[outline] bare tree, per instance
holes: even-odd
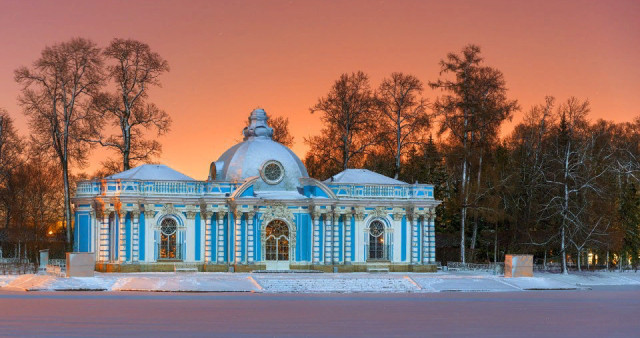
[[[32,67],[21,67],[15,71],[15,80],[23,86],[19,102],[28,118],[34,139],[39,147],[50,152],[59,161],[64,188],[64,194],[66,238],[68,249],[72,247],[72,225],[73,219],[71,213],[69,179],[69,167],[71,163],[84,164],[89,146],[83,140],[92,128],[91,124],[98,120],[89,107],[88,101],[95,95],[103,84],[102,57],[99,49],[94,42],[81,38],[75,38],[69,41],[44,48],[39,59],[35,61]]]
[[[282,144],[288,147],[292,147],[294,143],[294,137],[290,134],[289,125],[289,119],[285,117],[277,116],[279,117],[269,118],[269,124],[274,130],[273,140]]]
[[[460,172],[460,202],[461,214],[460,218],[461,228],[460,249],[461,261],[465,263],[465,234],[467,211],[470,204],[471,156],[474,149],[480,149],[483,145],[488,143],[486,138],[494,138],[501,123],[510,117],[513,111],[518,109],[517,101],[508,100],[506,96],[507,88],[501,71],[481,65],[480,48],[474,44],[465,47],[460,55],[452,53],[448,54],[446,58],[440,62],[441,69],[440,74],[451,74],[455,76],[454,80],[440,79],[435,82],[431,82],[430,86],[435,89],[440,89],[449,93],[437,98],[433,106],[435,112],[440,118],[440,134],[448,133],[451,142],[461,147],[462,154]],[[479,157],[476,177],[480,180],[480,174],[482,170],[482,157]]]
[[[294,145],[294,137],[290,134],[289,125],[289,121],[288,117],[277,116],[275,117],[269,116],[268,122],[269,126],[273,129],[273,140],[282,144],[290,148]],[[247,119],[245,126],[246,127],[250,126],[250,119]]]
[[[586,117],[590,109],[588,100],[581,102],[574,98],[570,98],[567,102],[559,106],[557,113],[559,121],[557,126],[549,139],[542,170],[545,182],[545,197],[541,212],[541,220],[557,224],[556,233],[560,241],[560,251],[562,255],[562,272],[567,274],[567,246],[571,241],[579,252],[586,242],[598,234],[599,227],[594,227],[593,224],[601,225],[602,219],[589,219],[590,201],[595,199],[588,196],[602,197],[603,192],[602,185],[598,184],[598,180],[605,175],[608,170],[607,164],[610,154],[609,149],[596,147],[593,134],[589,127]],[[578,237],[584,237],[579,242]]]
[[[381,116],[379,122],[383,145],[393,154],[395,162],[394,176],[397,180],[400,174],[402,159],[407,153],[411,146],[419,144],[420,136],[429,126],[429,119],[426,111],[427,101],[420,96],[423,90],[423,83],[415,76],[396,72],[391,74],[390,78],[384,79],[380,85],[376,97],[376,105]]]
[[[353,165],[356,159],[363,156],[366,150],[376,142],[374,123],[374,99],[367,75],[360,71],[352,74],[342,74],[339,79],[335,82],[327,96],[319,99],[318,103],[310,109],[310,113],[322,112],[321,118],[325,125],[321,136],[307,139],[312,149],[322,149],[325,155],[323,160],[333,162],[343,171]]]
[[[150,87],[161,85],[158,77],[169,70],[168,63],[158,53],[151,51],[150,47],[145,43],[129,39],[114,39],[104,51],[104,55],[110,63],[107,67],[109,78],[115,85],[116,93],[103,93],[97,97],[94,103],[99,110],[103,112],[106,119],[114,127],[118,129],[118,133],[105,137],[98,128],[94,132],[99,136],[97,142],[106,147],[116,150],[122,158],[121,170],[129,170],[133,164],[142,161],[147,161],[161,152],[161,144],[155,139],[145,139],[145,131],[155,129],[157,135],[161,136],[167,132],[171,123],[171,119],[167,113],[154,104],[147,101],[149,95],[148,91]]]

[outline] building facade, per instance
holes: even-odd
[[[79,182],[74,200],[75,210],[75,252],[95,252],[98,271],[172,271],[176,262],[194,263],[203,271],[235,271],[300,269],[332,271],[335,266],[340,271],[365,271],[371,267],[386,267],[393,271],[435,271],[435,237],[434,228],[435,208],[440,202],[434,199],[433,185],[409,184],[363,169],[348,169],[323,182],[309,177],[303,163],[290,149],[272,140],[273,130],[268,126],[266,113],[258,108],[251,113],[249,126],[243,130],[244,141],[232,147],[210,166],[208,179],[204,181],[195,180],[164,165],[143,165],[99,180]]]

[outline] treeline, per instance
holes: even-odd
[[[363,167],[403,181],[434,184],[436,197],[444,202],[437,210],[437,258],[442,261],[501,261],[505,253],[533,253],[538,260],[562,262],[565,272],[568,262],[581,264],[589,254],[595,264],[638,264],[640,245],[640,196],[638,188],[640,169],[640,117],[625,123],[589,120],[590,107],[587,100],[547,97],[538,105],[523,110],[509,95],[503,73],[484,64],[479,47],[470,44],[460,52],[447,54],[440,62],[440,74],[425,83],[411,74],[393,73],[374,88],[365,72],[340,75],[327,94],[310,108],[311,114],[319,114],[324,126],[319,135],[305,139],[310,149],[304,160],[310,175],[323,180],[345,169]],[[45,243],[58,240],[71,250],[73,181],[89,176],[73,176],[68,168],[85,166],[90,149],[101,146],[112,150],[116,156],[103,164],[104,169],[91,177],[101,177],[149,161],[162,150],[159,141],[147,137],[167,133],[171,122],[169,115],[150,101],[148,89],[160,85],[159,77],[170,69],[166,61],[141,41],[116,39],[103,49],[88,39],[76,39],[46,47],[31,66],[17,69],[14,78],[21,86],[20,104],[29,121],[30,138],[18,137],[9,114],[2,109],[0,118],[0,247],[7,248],[8,242],[18,255],[33,254]],[[276,140],[290,146],[293,140],[288,131],[288,119],[275,118]],[[525,117],[509,135],[500,135],[500,127],[521,109]]]
[[[58,251],[71,250],[73,244],[72,229],[73,223],[71,198],[76,180],[90,178],[85,175],[73,176],[70,167],[81,168],[86,165],[89,152],[99,146],[112,150],[115,156],[103,163],[103,168],[92,177],[101,177],[130,168],[141,162],[148,162],[161,152],[161,143],[149,136],[162,135],[170,129],[171,117],[149,100],[149,89],[160,85],[159,77],[169,70],[168,63],[145,43],[129,39],[114,39],[103,49],[89,39],[76,38],[46,47],[30,66],[21,67],[15,71],[15,81],[22,87],[18,101],[29,123],[30,138],[17,136],[11,116],[4,110],[0,111],[1,124],[0,135],[0,213],[4,224],[0,225],[0,248],[9,248],[12,252],[3,255],[33,258],[41,246],[50,247],[52,242],[61,241],[65,246]]]
[[[404,181],[434,184],[436,197],[444,202],[437,210],[437,255],[439,260],[483,262],[503,260],[505,253],[532,253],[541,262],[560,262],[565,272],[569,261],[581,267],[588,256],[593,264],[638,264],[640,245],[640,195],[637,190],[640,170],[640,116],[632,122],[616,123],[604,120],[590,121],[590,102],[571,97],[559,101],[551,97],[524,112],[524,118],[509,135],[500,136],[500,128],[520,107],[516,100],[509,99],[503,72],[485,65],[478,46],[469,45],[459,53],[450,53],[440,63],[440,75],[426,85],[435,91],[432,102],[425,99],[425,84],[413,75],[394,73],[374,89],[367,75],[362,72],[343,74],[332,87],[310,110],[312,114],[319,113],[323,124],[321,134],[305,140],[310,148],[305,160],[310,176],[325,179],[347,168],[364,167]]]

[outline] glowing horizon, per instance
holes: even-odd
[[[8,110],[22,135],[29,133],[25,118],[17,104],[19,87],[13,79],[13,71],[20,66],[32,64],[45,46],[80,36],[92,39],[103,48],[113,37],[132,38],[145,42],[170,63],[171,71],[160,78],[164,87],[151,90],[150,100],[172,115],[173,124],[169,134],[160,138],[164,153],[156,160],[196,179],[206,179],[210,163],[242,138],[241,131],[251,110],[260,105],[272,116],[288,116],[295,143],[292,150],[303,159],[307,149],[302,138],[319,133],[321,127],[318,115],[311,115],[308,111],[342,73],[362,70],[370,76],[372,88],[376,88],[382,79],[396,71],[413,74],[425,83],[438,79],[438,62],[450,52],[458,52],[469,43],[480,44],[485,63],[504,72],[510,97],[518,100],[523,109],[503,128],[508,131],[532,105],[542,103],[546,94],[563,101],[570,96],[591,100],[591,120],[602,118],[616,122],[629,121],[640,114],[640,11],[640,2],[620,1],[613,3],[593,1],[538,2],[534,3],[499,1],[476,3],[457,1],[447,3],[418,1],[380,2],[358,1],[345,2],[273,1],[243,3],[196,1],[185,3],[168,1],[38,2],[5,1],[0,6],[1,44],[6,47],[0,59],[0,106]],[[114,154],[97,148],[91,156],[89,168],[79,171],[92,172],[99,168],[101,161]],[[424,96],[432,101],[439,93],[426,87]]]

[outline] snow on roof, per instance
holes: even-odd
[[[263,199],[306,199],[307,197],[298,193],[297,191],[258,191],[255,193],[255,197]]]
[[[182,181],[194,181],[194,179],[183,174],[165,165],[153,164],[146,164],[109,176],[105,179],[119,179],[142,180],[159,180]]]
[[[342,172],[337,174],[323,182],[328,184],[335,183],[362,184],[407,184],[407,183],[397,180],[388,177],[374,172],[366,169],[347,169]]]

